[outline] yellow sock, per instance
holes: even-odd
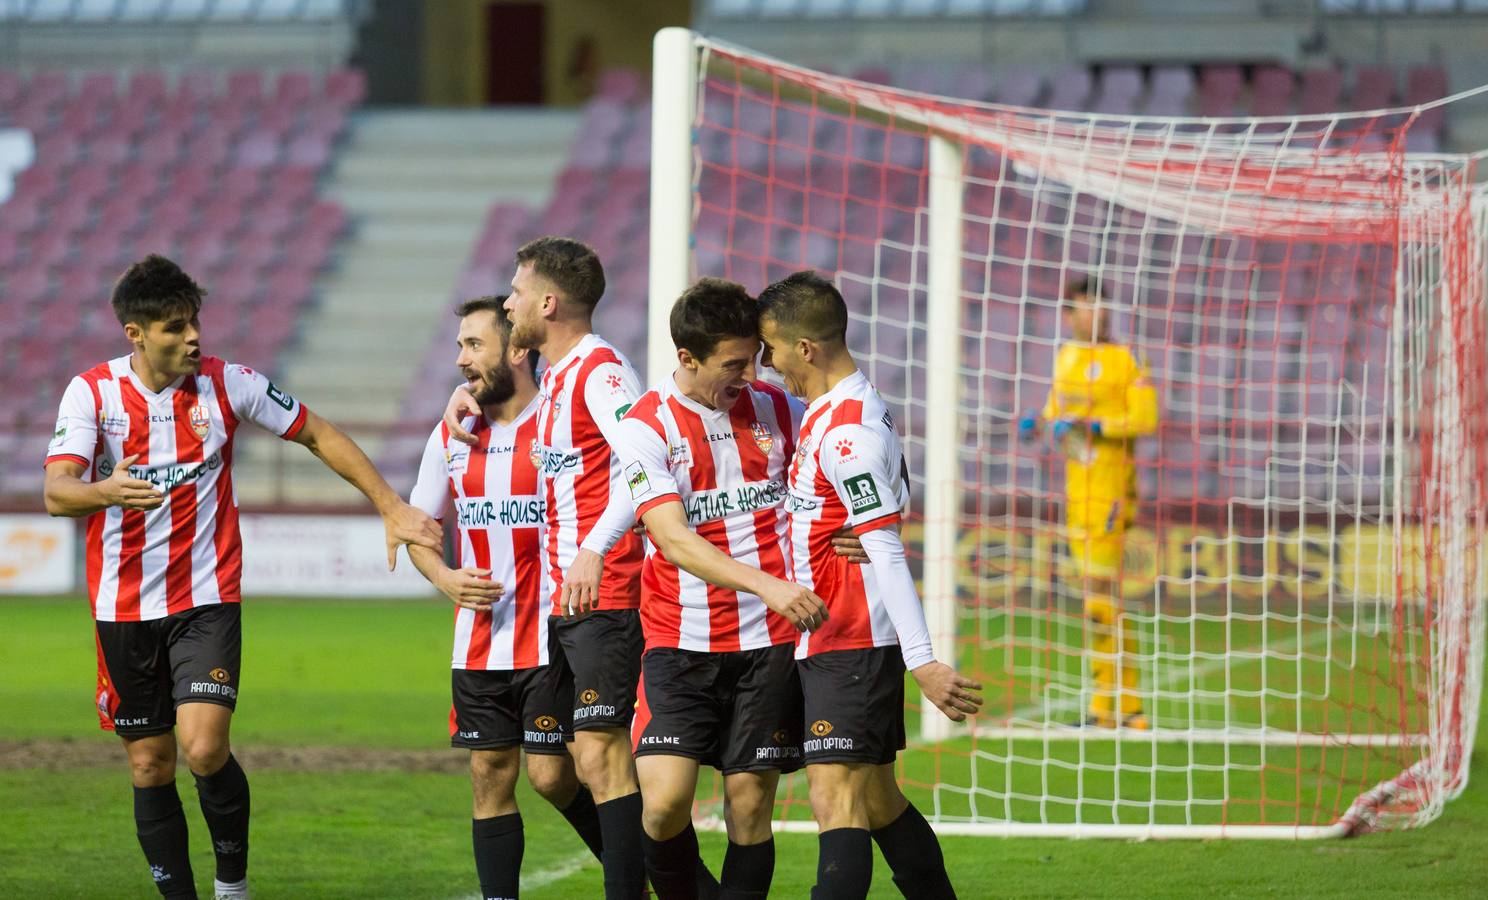
[[[1119,613],[1115,604],[1108,596],[1088,595],[1083,607],[1089,624],[1088,654],[1094,686],[1088,713],[1101,724],[1115,724],[1114,715],[1118,705],[1118,668],[1120,673],[1119,709],[1123,719],[1143,711],[1143,706],[1139,692],[1140,674],[1137,662],[1139,643],[1130,623]],[[1117,649],[1116,632],[1119,627],[1121,635],[1121,650]]]
[[[1084,609],[1088,625],[1088,654],[1094,686],[1090,700],[1089,713],[1098,723],[1109,724],[1114,712],[1114,697],[1116,685],[1116,647],[1113,624],[1116,616],[1114,604],[1108,597],[1097,595],[1088,595],[1085,600]]]

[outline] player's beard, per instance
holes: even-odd
[[[538,352],[546,337],[545,325],[540,318],[535,317],[531,320],[523,320],[515,315],[511,315],[512,331],[509,340],[509,347],[517,349],[523,349]]]
[[[503,403],[514,395],[515,391],[514,377],[509,363],[504,360],[497,366],[481,373],[480,385],[474,392],[474,398],[482,407]]]

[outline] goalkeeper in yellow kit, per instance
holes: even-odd
[[[1025,414],[1019,422],[1020,436],[1030,437],[1045,427],[1066,457],[1066,533],[1071,556],[1082,577],[1091,671],[1095,683],[1085,724],[1101,727],[1150,728],[1138,690],[1137,641],[1121,610],[1119,581],[1125,532],[1135,513],[1134,438],[1155,432],[1158,422],[1158,399],[1143,365],[1129,348],[1107,341],[1105,323],[1111,304],[1098,283],[1093,290],[1084,278],[1068,284],[1061,309],[1067,342],[1060,347],[1055,361],[1052,389],[1042,412]]]

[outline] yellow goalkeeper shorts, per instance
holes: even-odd
[[[1118,576],[1121,568],[1126,527],[1130,518],[1126,510],[1127,504],[1120,500],[1105,502],[1089,502],[1072,507],[1067,532],[1071,558],[1081,575],[1112,578]]]

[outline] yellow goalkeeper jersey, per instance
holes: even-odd
[[[1155,432],[1158,422],[1158,398],[1141,362],[1127,347],[1114,344],[1069,342],[1061,346],[1056,357],[1052,389],[1042,413],[1046,424],[1062,418],[1099,422],[1101,435],[1097,438],[1081,427],[1071,430],[1063,443],[1066,454],[1066,491],[1072,506],[1104,507],[1107,502],[1123,500],[1135,493],[1135,470],[1133,438]]]

